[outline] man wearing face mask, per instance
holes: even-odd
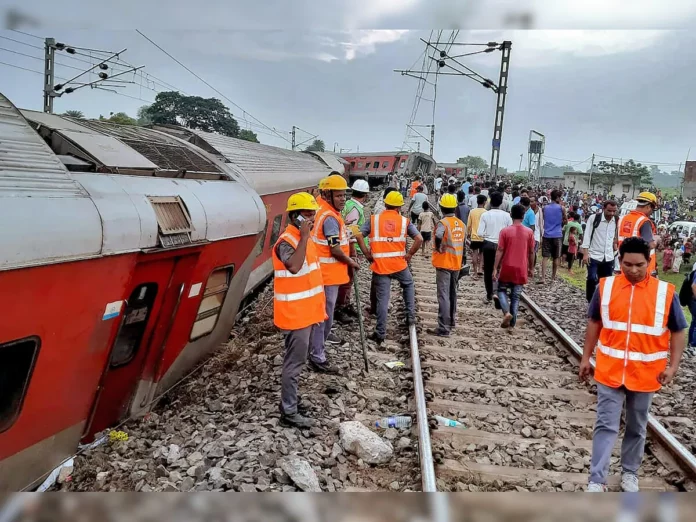
[[[335,307],[340,285],[350,282],[348,267],[358,270],[360,265],[350,257],[349,236],[341,212],[345,206],[347,183],[341,175],[333,173],[320,181],[319,188],[321,196],[311,237],[317,250],[323,281],[326,300],[326,311],[327,319],[312,332],[310,366],[314,371],[335,374],[339,371],[330,365],[326,359],[325,344],[341,344],[341,340],[331,332]]]
[[[309,193],[297,193],[290,197],[287,204],[288,224],[285,232],[281,234],[272,251],[272,257],[274,269],[274,322],[277,327],[285,331],[285,349],[281,380],[281,399],[280,410],[282,423],[302,428],[311,428],[313,421],[301,415],[298,410],[299,402],[297,393],[299,377],[307,359],[312,331],[326,320],[326,309],[322,275],[316,248],[310,236],[316,212],[320,207]]]
[[[640,237],[627,237],[619,248],[620,274],[602,279],[589,305],[584,351],[579,370],[580,380],[589,380],[592,372],[591,357],[596,347],[596,361],[594,378],[597,383],[597,408],[588,491],[605,492],[611,455],[618,436],[622,412],[626,403],[625,430],[621,452],[622,477],[621,488],[627,492],[639,492],[638,472],[643,457],[649,411],[653,394],[672,381],[678,369],[685,345],[685,331],[687,325],[674,285],[650,276],[651,245]]]

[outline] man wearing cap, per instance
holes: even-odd
[[[330,175],[319,182],[321,198],[311,236],[317,251],[322,273],[326,303],[327,320],[312,331],[310,366],[315,371],[326,373],[337,373],[336,369],[329,365],[326,358],[325,346],[327,342],[340,345],[340,339],[331,333],[334,311],[340,285],[349,283],[348,267],[358,270],[360,265],[350,257],[348,232],[340,213],[345,207],[347,184],[342,175]]]
[[[345,206],[341,212],[342,216],[351,236],[350,231],[352,226],[361,227],[365,221],[365,216],[364,203],[370,190],[368,182],[361,179],[356,180],[351,188],[351,199],[347,200]],[[351,267],[348,270],[350,281],[340,286],[339,289],[334,315],[334,319],[339,322],[345,324],[351,324],[353,321],[352,317],[357,317],[357,311],[350,303],[350,297],[353,279],[353,271]],[[356,241],[354,237],[350,237],[350,254],[351,258],[356,259]]]
[[[386,339],[387,318],[391,287],[391,279],[397,279],[402,289],[406,310],[407,324],[413,324],[415,320],[415,292],[413,279],[408,266],[408,262],[421,246],[423,239],[416,227],[400,214],[400,210],[404,203],[403,196],[397,192],[389,192],[384,199],[386,209],[378,215],[372,215],[370,220],[360,228],[361,235],[357,236],[358,245],[371,263],[372,277],[376,295],[377,321],[376,330],[369,338],[379,345]],[[410,250],[406,254],[406,234],[414,240]],[[365,236],[371,240],[368,248],[364,241]]]
[[[432,256],[432,263],[436,270],[436,279],[438,303],[438,328],[427,332],[442,337],[448,337],[456,325],[456,313],[458,278],[462,263],[466,233],[466,226],[462,220],[455,216],[458,200],[462,199],[459,192],[457,196],[450,194],[443,195],[439,204],[442,217],[435,230],[435,245]]]
[[[642,192],[636,197],[637,207],[624,216],[621,217],[618,224],[618,248],[629,237],[639,237],[643,238],[650,248],[650,259],[648,267],[648,273],[652,275],[656,274],[656,256],[655,252],[656,242],[654,236],[656,232],[655,226],[650,217],[657,205],[657,199],[655,195],[649,192]],[[619,272],[618,267],[614,271]]]
[[[289,197],[286,210],[288,214],[286,231],[281,234],[272,251],[272,258],[274,269],[274,324],[285,332],[285,348],[281,379],[281,399],[280,410],[282,422],[300,428],[311,428],[313,421],[301,415],[298,410],[299,405],[298,390],[299,377],[307,359],[312,332],[326,319],[326,307],[322,276],[315,245],[310,239],[311,230],[319,207],[313,196],[307,193],[297,193]]]

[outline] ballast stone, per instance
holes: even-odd
[[[372,464],[382,464],[387,462],[393,457],[393,447],[391,443],[384,440],[365,426],[360,421],[348,421],[340,424],[339,427],[340,442],[345,451],[354,454],[367,463]]]
[[[317,477],[309,462],[297,456],[288,456],[277,461],[281,468],[289,477],[296,486],[302,490],[308,492],[320,492],[322,491]]]

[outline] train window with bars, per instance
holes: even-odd
[[[31,378],[40,347],[40,339],[34,336],[1,344],[0,345],[0,433],[9,429],[19,417]]]
[[[378,169],[380,164],[379,161],[375,161],[373,164],[373,168],[376,169]]]
[[[233,276],[233,266],[218,267],[211,273],[207,281],[199,309],[191,331],[190,340],[192,341],[210,334],[214,329],[218,321],[231,280]]]
[[[283,215],[277,215],[274,219],[272,227],[269,245],[270,246],[274,245],[277,241],[280,235],[281,231]]]
[[[134,289],[126,302],[122,320],[117,337],[114,342],[110,360],[111,369],[124,366],[132,361],[141,345],[151,311],[154,305],[159,286],[155,283],[144,283],[139,285]]]

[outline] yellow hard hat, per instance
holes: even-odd
[[[400,207],[404,205],[404,200],[402,195],[397,191],[390,191],[384,198],[384,204],[394,207]]]
[[[348,188],[347,182],[343,176],[335,175],[331,175],[320,180],[319,185],[319,190],[347,190]]]
[[[315,199],[311,194],[304,192],[300,192],[290,196],[288,200],[287,205],[286,212],[304,210],[317,210],[320,208]]]
[[[657,207],[657,199],[655,195],[651,193],[646,191],[647,192],[642,192],[636,197],[636,201],[640,204],[640,203],[645,204],[651,204]]]
[[[443,195],[440,200],[439,205],[444,208],[453,209],[458,206],[457,197],[453,194],[447,194]]]

